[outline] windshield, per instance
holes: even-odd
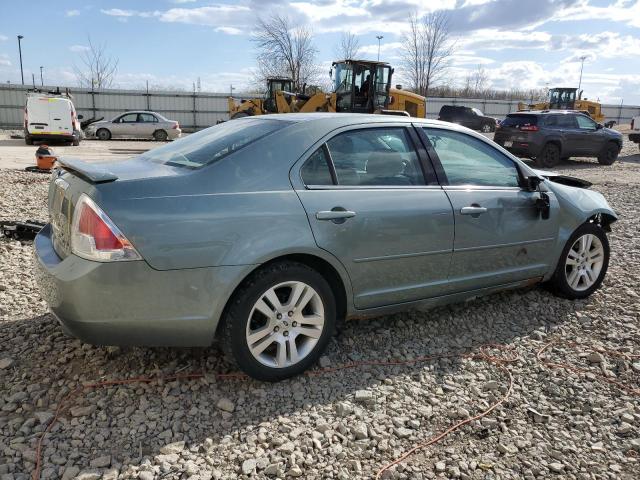
[[[269,120],[252,118],[229,121],[203,130],[161,147],[149,151],[141,155],[140,158],[167,165],[195,169],[216,162],[255,141],[275,131],[288,126],[289,122],[274,120]]]

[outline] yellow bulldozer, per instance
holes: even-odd
[[[267,91],[264,97],[243,100],[239,102],[232,97],[228,98],[230,119],[272,113],[323,112],[381,113],[419,117],[425,118],[426,112],[426,98],[399,88],[391,88],[391,80],[394,70],[388,63],[363,60],[341,60],[333,63],[330,73],[335,87],[331,93],[318,92],[306,95],[304,86],[302,92],[294,92],[293,80],[285,78],[267,78]]]
[[[605,117],[600,103],[582,98],[582,91],[578,92],[578,88],[571,88],[557,87],[549,90],[549,96],[547,101],[533,104],[526,104],[521,101],[518,105],[518,111],[535,110],[574,110],[582,112],[590,116],[598,123],[604,123]]]

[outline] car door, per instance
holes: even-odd
[[[374,127],[349,127],[334,134],[315,147],[310,155],[299,162],[292,172],[292,182],[306,211],[317,244],[340,260],[350,275],[356,308],[363,309],[413,301],[442,294],[446,290],[447,274],[452,253],[454,229],[451,205],[445,193],[438,183],[415,131],[410,124],[393,124]]]
[[[587,156],[595,156],[599,154],[605,146],[607,139],[602,128],[599,129],[597,123],[586,115],[580,114],[574,115],[577,125],[577,134],[579,135],[580,143],[580,153]]]
[[[541,277],[549,271],[552,251],[556,241],[558,226],[558,204],[552,193],[547,193],[551,206],[549,218],[543,219],[536,203],[542,193],[529,191],[520,187],[520,173],[515,161],[488,142],[466,133],[432,127],[421,130],[421,135],[436,167],[440,181],[453,206],[455,223],[455,236],[453,256],[449,276],[451,292],[467,291]]]
[[[137,122],[138,113],[127,113],[118,118],[112,125],[111,130],[112,136],[117,137],[135,137],[135,126]]]
[[[139,137],[146,138],[151,138],[158,127],[158,120],[156,116],[152,114],[148,113],[139,113],[138,116],[137,133]]]

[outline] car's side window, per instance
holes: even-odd
[[[305,185],[333,185],[333,181],[326,152],[324,146],[322,146],[311,155],[306,161],[301,169],[300,174]]]
[[[134,113],[135,114],[127,114],[122,116],[120,120],[120,122],[125,123],[136,123],[138,115]]]
[[[416,151],[404,127],[382,127],[347,131],[337,135],[328,141],[327,146],[334,166],[338,184],[346,186],[402,186],[425,185],[424,177]]]
[[[467,185],[501,187],[519,187],[519,175],[517,167],[513,161],[492,146],[482,141],[464,133],[441,129],[425,128],[425,132],[440,161],[449,185]]]
[[[154,115],[146,113],[140,113],[139,116],[138,120],[139,122],[148,123],[156,123],[159,121],[158,120]]]
[[[591,119],[583,115],[579,115],[575,116],[576,121],[577,119],[578,127],[582,130],[596,130],[596,123]]]

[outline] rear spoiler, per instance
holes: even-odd
[[[93,183],[104,183],[114,181],[118,179],[117,175],[108,171],[105,166],[98,163],[91,163],[76,159],[70,158],[59,158],[57,162],[59,167],[68,171],[80,177]]]

